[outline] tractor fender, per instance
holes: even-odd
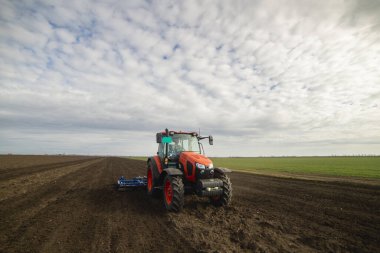
[[[214,169],[215,172],[219,172],[221,174],[231,173],[233,171],[227,168],[219,167],[217,167],[215,168]]]
[[[180,170],[176,168],[168,168],[164,169],[160,176],[159,182],[160,180],[160,185],[163,185],[164,180],[167,175],[169,175],[175,177],[181,177],[183,176],[183,172]]]
[[[167,175],[174,176],[182,176],[183,174],[184,173],[180,170],[176,168],[167,168],[162,171],[166,172]]]

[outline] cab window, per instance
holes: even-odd
[[[158,147],[158,156],[163,157],[164,157],[164,150],[165,144],[161,143],[160,143]]]

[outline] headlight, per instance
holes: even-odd
[[[196,167],[200,169],[205,169],[205,165],[198,163],[196,163]]]
[[[209,169],[213,169],[213,163],[211,163],[208,167]]]

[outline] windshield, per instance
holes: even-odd
[[[176,134],[172,136],[172,142],[168,144],[169,146],[168,145],[169,156],[177,155],[181,152],[186,151],[201,153],[197,137],[187,134]]]

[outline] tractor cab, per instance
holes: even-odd
[[[201,137],[195,132],[182,132],[168,131],[167,133],[165,132],[157,133],[157,142],[159,143],[157,155],[160,157],[164,164],[164,167],[173,166],[175,162],[177,168],[179,165],[178,163],[182,152],[188,152],[200,155],[204,155],[204,151],[203,146],[200,142],[201,139],[209,138],[210,145],[213,145],[213,140],[212,136],[205,137]]]

